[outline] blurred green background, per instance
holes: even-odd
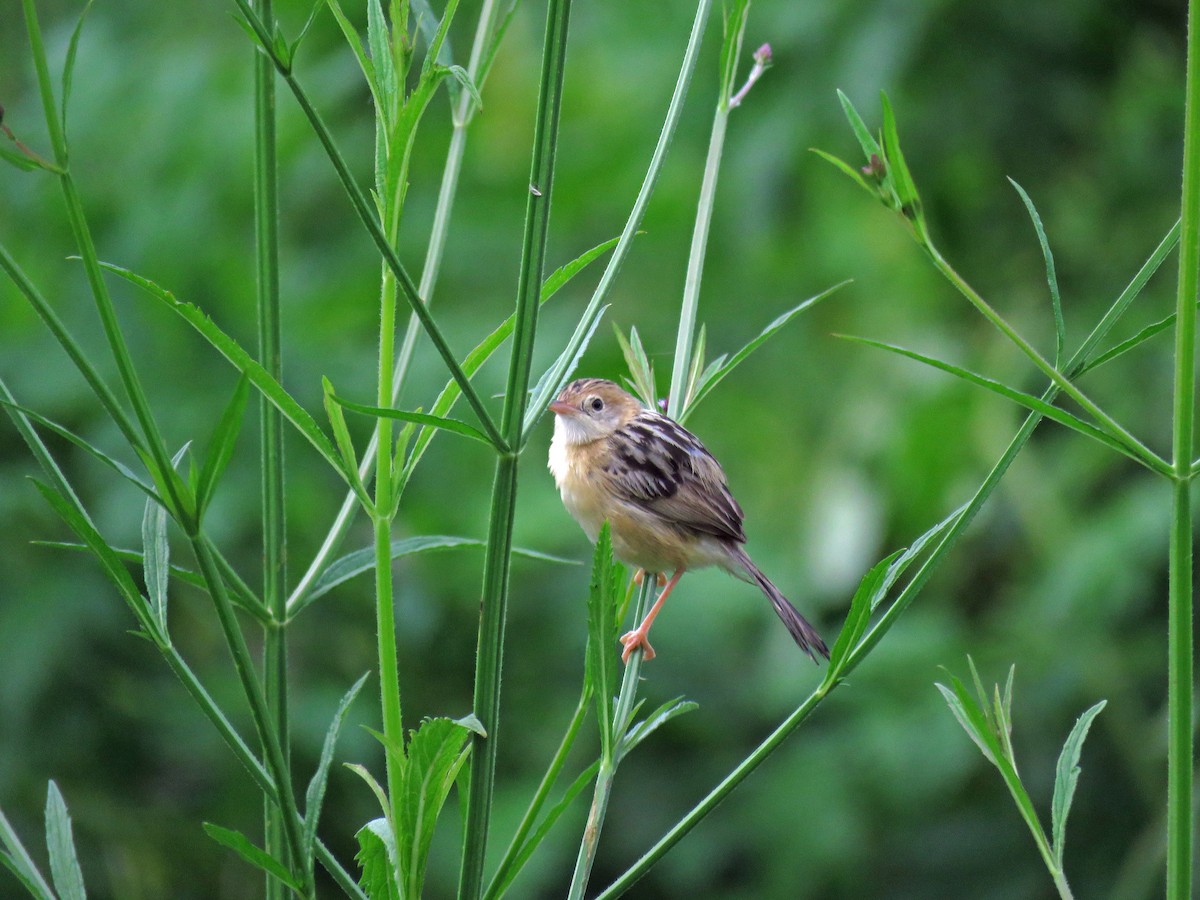
[[[814,146],[857,160],[834,90],[843,88],[875,126],[880,88],[889,92],[936,240],[963,275],[1044,350],[1053,346],[1042,255],[1009,175],[1039,204],[1055,254],[1074,348],[1177,217],[1185,12],[1183,2],[761,0],[752,9],[746,50],[770,41],[777,62],[732,117],[700,304],[712,353],[737,349],[779,313],[844,278],[855,282],[792,324],[727,380],[689,423],[722,461],[746,512],[750,553],[831,640],[862,572],[967,499],[1021,421],[1017,407],[920,366],[832,337],[847,332],[903,343],[1036,391],[1041,379],[927,264],[895,218],[809,151]],[[635,898],[1033,898],[1053,895],[1050,880],[1001,782],[952,718],[933,685],[974,657],[989,684],[1017,663],[1014,741],[1024,777],[1047,823],[1056,756],[1076,715],[1101,697],[1109,700],[1086,745],[1065,862],[1078,896],[1136,898],[1160,892],[1164,783],[1167,487],[1096,445],[1044,424],[972,529],[880,648],[783,748],[631,892]],[[69,535],[24,479],[37,469],[8,421],[0,424],[0,805],[38,853],[46,780],[55,778],[69,803],[92,897],[244,898],[261,894],[259,876],[203,835],[202,820],[258,833],[260,796],[154,652],[92,560],[30,543]],[[226,3],[164,4],[100,0],[87,18],[71,103],[72,161],[103,258],[135,269],[204,309],[248,346],[254,342],[250,47]],[[701,707],[662,730],[621,767],[593,881],[597,889],[626,867],[806,696],[819,678],[752,587],[709,572],[688,576],[660,619],[644,692],[652,705],[683,694]],[[575,4],[548,264],[556,266],[619,232],[657,137],[693,11],[687,3]],[[378,261],[306,124],[280,89],[286,385],[317,411],[323,374],[354,399],[374,390]],[[474,124],[435,309],[461,353],[509,312],[515,292],[543,11],[521,3]],[[518,558],[513,570],[493,851],[501,851],[569,717],[581,682],[587,570]],[[686,112],[641,236],[616,285],[607,322],[639,328],[665,387],[716,82],[719,15],[715,11]],[[460,549],[397,563],[405,717],[469,713],[482,553]],[[311,606],[290,633],[295,764],[306,781],[339,695],[375,662],[370,579],[358,579]],[[171,444],[205,440],[234,384],[231,368],[175,317],[122,284],[112,284],[123,322]],[[0,237],[89,349],[104,350],[53,178],[6,168],[0,176]],[[0,372],[20,399],[114,453],[123,446],[72,368],[9,282],[0,282]],[[401,533],[484,536],[492,465],[481,446],[439,437],[401,505]],[[364,181],[370,176],[371,104],[351,53],[324,12],[299,57],[298,70]],[[1157,450],[1170,445],[1170,337],[1088,377],[1084,387]],[[591,548],[562,508],[544,464],[549,421],[524,458],[517,521],[519,545],[586,561]],[[253,583],[260,568],[256,428],[250,420],[210,518],[218,540]],[[288,437],[291,578],[302,572],[342,498],[338,482],[303,441]],[[199,593],[175,587],[171,615],[177,642],[248,735],[251,727],[210,607]],[[35,148],[46,148],[18,4],[0,12],[0,98],[8,125]],[[110,541],[138,545],[142,498],[72,447],[56,442],[63,464]],[[450,129],[444,96],[428,114],[414,160],[401,257],[418,270]],[[352,774],[335,768],[321,833],[347,864],[375,801]],[[517,897],[562,897],[586,810],[580,802],[514,888]],[[535,370],[558,353],[599,270],[580,277],[544,311]],[[1122,336],[1164,316],[1172,306],[1173,259],[1121,323]],[[423,344],[403,402],[427,407],[446,375]],[[54,60],[61,60],[80,2],[38,3]],[[452,896],[458,856],[452,827],[434,847],[429,897]],[[610,323],[603,324],[579,372],[615,378],[623,369]],[[377,744],[359,727],[345,729],[338,757],[382,769]],[[357,725],[379,721],[374,679],[350,716]],[[463,54],[478,4],[464,2],[451,40]],[[308,11],[303,1],[277,4],[292,34]],[[481,373],[487,395],[501,391],[502,363]],[[2,873],[0,896],[16,896],[16,882]],[[361,524],[346,547],[369,543]]]

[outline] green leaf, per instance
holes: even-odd
[[[78,18],[70,39],[63,70],[62,84],[61,127],[65,134],[67,130],[67,110],[73,82],[73,76],[78,48],[84,21],[92,5],[92,0],[88,0]]]
[[[837,95],[847,119],[861,147],[865,159],[869,160],[873,155],[882,159],[884,154],[882,149],[845,93],[839,89]]]
[[[830,661],[825,679],[828,684],[836,680],[845,659],[865,632],[870,620],[870,615],[873,608],[871,601],[878,593],[886,572],[902,551],[898,550],[875,565],[863,576],[854,595],[844,624],[830,652]]]
[[[450,77],[448,84],[452,87],[457,86],[466,90],[474,102],[474,109],[482,109],[483,105],[481,96],[476,86],[470,77],[469,73],[460,65],[452,65],[444,68]],[[458,92],[452,90],[452,95]]]
[[[544,303],[569,282],[592,262],[615,246],[619,240],[619,236],[604,242],[594,247],[567,263],[554,270],[543,282],[541,291],[540,302]]]
[[[1132,350],[1152,337],[1173,327],[1177,315],[1173,313],[1167,317],[1144,328],[1132,337],[1120,343],[1087,363],[1079,369],[1076,377],[1099,367]]]
[[[817,148],[809,148],[811,152],[828,162],[841,171],[850,178],[872,197],[878,199],[879,195],[879,189],[867,183],[859,171],[839,158]]]
[[[288,60],[293,62],[300,47],[308,33],[319,11],[325,4],[326,0],[314,0],[307,18],[296,38],[288,48]]]
[[[3,144],[0,144],[0,158],[12,165],[24,171],[32,171],[38,169],[47,169],[48,167],[43,161],[34,158],[24,153],[10,149]],[[6,137],[10,135],[5,134]]]
[[[161,633],[167,635],[167,617],[168,585],[170,573],[169,544],[167,534],[167,516],[165,508],[153,499],[148,499],[145,506],[142,524],[143,553],[142,558],[143,574],[149,601]]]
[[[390,814],[390,807],[385,790],[364,766],[353,763],[344,763],[346,768],[359,776],[367,785],[375,796],[385,816]],[[366,731],[384,743],[383,735],[369,728],[363,727]],[[401,766],[403,764],[403,757],[402,752],[399,756]]]
[[[630,374],[628,382],[644,405],[651,409],[656,408],[657,400],[656,382],[653,366],[650,362],[638,334],[636,327],[631,327],[630,336],[627,340],[618,327],[614,324],[614,330]]]
[[[675,717],[699,708],[698,703],[678,697],[663,704],[645,718],[627,730],[621,742],[619,757],[623,758],[653,733]]]
[[[922,551],[929,542],[939,537],[954,524],[966,509],[968,504],[963,504],[920,536],[892,562],[880,584],[871,598],[871,610],[874,611],[886,596],[895,582]]]
[[[427,48],[432,48],[437,44],[436,55],[433,59],[436,63],[446,67],[453,65],[453,56],[449,42],[445,40],[445,34],[438,42],[439,19],[428,0],[410,0],[410,7],[417,26],[418,33],[425,39]]]
[[[706,353],[706,327],[701,323],[695,342],[685,390],[683,408],[689,406],[694,396],[702,375],[705,370],[704,362]]]
[[[305,595],[304,606],[345,582],[358,575],[373,570],[375,562],[374,547],[352,551],[334,562],[314,581],[311,591]],[[406,555],[428,551],[461,547],[485,547],[487,541],[464,537],[440,535],[427,535],[393,540],[391,547],[393,559]],[[577,566],[577,561],[554,556],[523,548],[515,547],[512,553],[535,559]]]
[[[924,218],[917,190],[901,149],[894,114],[886,93],[881,92],[881,100],[883,112],[882,142],[885,160],[888,166],[888,175],[892,180],[900,206],[899,211],[907,218],[914,222],[919,222]]]
[[[490,446],[494,446],[488,436],[478,429],[461,421],[437,415],[355,403],[335,395],[330,395],[333,401],[349,410],[366,415],[386,418],[430,426],[472,438]]]
[[[989,390],[1091,438],[1149,468],[1148,463],[1106,432],[1080,419],[1076,416],[1033,395],[1009,387],[999,382],[954,365],[899,346],[864,338],[840,335],[845,339],[892,352],[919,361]]]
[[[353,51],[362,71],[371,93],[376,108],[380,108],[381,100],[377,86],[376,71],[373,61],[366,51],[357,30],[344,13],[338,0],[327,0],[328,5],[347,42]]]
[[[417,730],[411,733],[407,749],[407,762],[404,768],[403,794],[398,805],[398,815],[396,848],[405,897],[423,897],[424,874],[437,820],[459,769],[466,758],[465,746],[471,732],[461,724],[448,718],[432,718],[424,720]]]
[[[85,900],[86,895],[83,877],[78,861],[72,833],[72,826],[66,805],[56,784],[52,779],[48,785],[45,815],[46,837],[52,879],[60,900]]]
[[[0,398],[0,404],[41,425],[78,447],[123,477],[155,501],[162,501],[152,485],[147,483],[126,465],[108,455],[68,429],[45,417],[33,410],[6,399]]]
[[[365,825],[355,834],[361,848],[355,857],[362,871],[360,885],[371,900],[400,900],[403,896],[396,881],[395,842],[391,827],[386,818],[376,818]]]
[[[351,474],[352,485],[355,493],[369,511],[373,506],[359,473],[359,461],[345,419],[342,406],[335,396],[333,385],[324,375],[322,379],[324,405],[342,461],[345,471]]]
[[[376,75],[378,99],[382,104],[377,111],[385,124],[384,133],[390,132],[394,123],[394,114],[399,105],[399,98],[403,96],[403,85],[399,83],[391,46],[392,41],[389,26],[384,16],[380,0],[367,0],[367,42]],[[393,23],[398,33],[403,33],[408,23]]]
[[[618,623],[616,618],[617,590],[617,566],[613,559],[609,524],[607,520],[601,528],[595,547],[588,599],[588,637],[585,660],[585,680],[596,702],[602,759],[614,759],[614,742],[611,704],[616,691],[617,679],[617,661],[614,647],[617,637]]]
[[[347,711],[370,674],[366,673],[355,682],[342,698],[326,733],[317,769],[309,783],[306,794],[304,829],[304,846],[310,860],[315,846],[316,832],[327,784],[328,776],[341,726]]]
[[[1032,200],[1022,186],[1010,177],[1008,179],[1021,198],[1033,223],[1044,258],[1046,270],[1046,276],[1051,298],[1055,327],[1055,346],[1054,367],[1061,370],[1064,360],[1065,328],[1061,299],[1053,255],[1051,251],[1041,218]]]
[[[433,15],[433,21],[438,21],[438,25],[429,41],[429,47],[422,68],[422,77],[427,77],[436,67],[448,71],[453,65],[447,40],[448,33],[460,0],[448,0],[444,12],[439,21]],[[418,14],[418,28],[422,25],[422,17]],[[426,3],[426,7],[432,17],[432,11]]]
[[[101,263],[102,267],[140,287],[183,318],[237,369],[244,374],[269,402],[279,410],[349,484],[349,478],[342,468],[340,457],[330,440],[318,426],[315,421],[266,369],[232,338],[219,328],[212,319],[195,305],[177,300],[173,294],[153,282],[126,269],[107,263]]]
[[[271,875],[290,888],[300,891],[301,883],[282,862],[254,844],[239,831],[222,827],[209,822],[204,822],[203,827],[206,833],[218,843],[232,850],[253,866]]]
[[[971,695],[958,677],[951,675],[951,689],[940,683],[935,685],[942,694],[956,719],[983,754],[994,765],[999,766],[1001,750],[996,737],[990,728],[985,714],[976,699]]]
[[[56,489],[34,479],[33,483],[48,503],[86,545],[100,563],[106,575],[112,580],[148,635],[157,635],[157,624],[151,615],[148,606],[129,573],[111,546],[103,539],[82,510]]]
[[[1064,745],[1057,764],[1052,809],[1053,850],[1056,864],[1062,871],[1066,823],[1081,770],[1079,764],[1082,746],[1093,721],[1106,705],[1106,700],[1101,700],[1083,713],[1077,720]]]
[[[776,318],[754,339],[714,370],[703,374],[691,404],[682,411],[679,419],[682,424],[702,400],[729,374],[744,360],[800,313],[815,305],[849,282],[845,281],[831,287],[820,293],[807,299],[795,307]]]
[[[576,778],[556,804],[548,810],[538,826],[527,839],[500,880],[490,886],[485,896],[485,900],[494,900],[506,895],[508,887],[517,876],[533,853],[562,815],[571,805],[578,796],[594,779],[599,769],[600,761],[596,760]]]
[[[17,878],[29,894],[38,900],[56,900],[53,891],[44,878],[8,820],[0,810],[0,846],[4,847],[4,852],[0,852],[0,860]]]
[[[243,373],[229,402],[226,406],[209,442],[196,486],[196,505],[198,517],[202,517],[215,489],[233,454],[240,431],[249,394],[249,377]]]
[[[721,93],[722,106],[734,92],[737,72],[737,65],[747,23],[750,4],[748,0],[733,0],[725,4],[723,24],[724,30],[719,62]]]

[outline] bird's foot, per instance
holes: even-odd
[[[627,664],[630,656],[635,650],[641,648],[643,652],[643,661],[652,660],[656,654],[648,639],[648,629],[644,630],[638,628],[623,635],[620,639],[623,646],[622,657],[622,662]]]

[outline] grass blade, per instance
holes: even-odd
[[[162,634],[167,634],[167,612],[168,586],[170,574],[169,545],[167,534],[167,516],[165,507],[151,498],[146,502],[142,524],[143,552],[142,561],[145,584],[150,604]]]
[[[1053,255],[1049,245],[1041,218],[1032,200],[1022,186],[1010,177],[1010,182],[1021,198],[1033,223],[1044,258],[1046,270],[1046,277],[1051,297],[1055,328],[1055,343],[1056,349],[1054,359],[1055,368],[1061,369],[1064,358],[1065,334],[1065,325],[1060,294]]]
[[[346,713],[369,676],[368,672],[360,677],[342,697],[325,736],[317,768],[307,788],[306,795],[304,837],[303,845],[310,854],[315,846],[317,827],[325,793],[329,773],[339,732]]]
[[[392,419],[429,426],[472,438],[490,446],[495,446],[490,438],[480,430],[459,420],[431,414],[359,404],[334,395],[330,395],[333,401],[346,409],[366,415]]]
[[[42,875],[31,857],[2,811],[0,811],[0,847],[4,848],[0,855],[0,859],[19,880],[31,896],[39,900],[55,900],[53,891]]]
[[[804,301],[776,318],[762,332],[706,377],[702,376],[701,381],[690,404],[681,412],[679,420],[682,424],[698,404],[728,375],[744,360],[791,321],[794,317],[820,302],[850,282],[846,281],[835,285]]]
[[[254,844],[240,832],[206,822],[202,824],[205,831],[213,840],[237,853],[242,859],[272,876],[292,889],[300,891],[301,883],[292,875],[284,864]]]
[[[616,692],[617,674],[616,656],[614,650],[618,627],[616,616],[618,566],[613,560],[609,524],[605,522],[598,536],[595,548],[588,600],[588,639],[586,648],[585,681],[596,702],[602,757],[611,760],[614,750],[614,742],[611,703]]]
[[[864,338],[841,335],[845,339],[890,351],[952,374],[967,382],[980,386],[1015,402],[1028,409],[1093,439],[1156,472],[1162,473],[1156,461],[1145,458],[1123,442],[1097,427],[1086,422],[1076,416],[1033,395],[1009,387],[999,382],[946,362],[902,347]]]
[[[202,518],[204,512],[218,482],[232,457],[242,424],[249,393],[249,378],[243,373],[210,439],[196,486],[196,505],[198,518]]]

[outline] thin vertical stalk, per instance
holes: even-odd
[[[376,419],[376,454],[375,500],[373,516],[377,629],[383,732],[384,736],[388,794],[392,807],[393,822],[403,794],[401,788],[401,762],[394,754],[403,746],[403,730],[396,636],[391,547],[393,511],[393,432],[391,419],[380,417]],[[395,325],[397,304],[397,285],[395,275],[386,264],[382,268],[377,394],[378,405],[385,406],[390,403],[394,366]],[[387,224],[388,246],[394,246],[399,231],[398,198],[385,198],[383,202],[393,208]]]
[[[1176,314],[1173,464],[1174,476],[1169,568],[1168,673],[1168,777],[1167,898],[1182,900],[1191,896],[1192,869],[1193,663],[1193,574],[1191,500],[1191,468],[1194,444],[1196,304],[1200,275],[1200,33],[1200,11],[1195,3],[1189,3],[1188,18],[1180,257]]]
[[[286,627],[286,524],[284,481],[283,415],[264,397],[260,398],[260,436],[263,549],[263,602],[275,621],[266,628],[263,647],[264,691],[289,783],[290,769]],[[278,239],[278,179],[276,131],[275,76],[271,61],[257,51],[254,55],[255,162],[254,197],[256,246],[256,279],[259,361],[277,382],[282,382],[282,353]],[[265,849],[276,858],[283,858],[287,846],[279,805],[269,797],[264,797]],[[267,876],[266,895],[271,900],[282,900],[287,888],[274,877]],[[271,0],[255,0],[256,10],[269,27],[275,27]],[[295,859],[294,866],[306,866],[305,860]]]
[[[597,850],[617,767],[621,760],[621,746],[630,723],[640,680],[640,669],[644,659],[644,651],[637,649],[626,665],[613,713],[613,745],[611,754],[601,758],[595,788],[568,895],[568,900],[582,900],[589,881]],[[657,580],[653,574],[646,573],[634,604],[633,621],[640,622],[653,598]]]
[[[453,129],[438,195],[418,291],[426,306],[432,301],[438,279],[464,155],[473,102],[470,93],[464,90],[453,114]],[[289,610],[301,602],[339,549],[360,505],[353,491],[348,491],[321,546],[286,602]],[[393,406],[398,402],[420,331],[420,320],[412,312],[402,343],[395,360],[390,401],[386,405]],[[485,0],[477,26],[467,71],[472,83],[480,84],[484,50],[495,24],[495,0]],[[374,432],[364,452],[358,473],[365,480],[374,467],[378,445],[378,435]]]
[[[487,738],[473,733],[466,823],[458,900],[476,900],[481,896],[496,763],[501,679],[513,525],[517,488],[517,465],[526,409],[550,212],[571,0],[549,0],[538,99],[520,271],[518,279],[514,332],[501,425],[504,447],[497,459],[486,554],[477,651],[473,710],[485,727]]]

